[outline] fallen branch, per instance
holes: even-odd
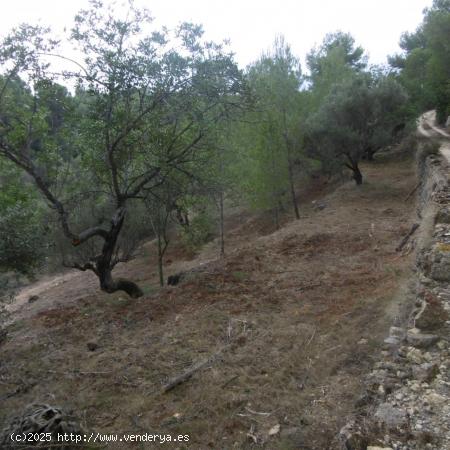
[[[112,372],[106,371],[89,371],[89,372],[73,370],[71,371],[65,371],[51,370],[47,370],[48,373],[52,373],[62,375],[81,375],[79,376],[88,375],[107,375],[111,373]]]
[[[215,361],[220,355],[226,347],[224,347],[218,351],[208,358],[195,364],[190,368],[183,373],[171,379],[163,386],[162,390],[163,394],[168,392],[177,386],[189,380],[195,373],[209,365]]]
[[[250,413],[256,415],[265,416],[269,416],[273,413],[264,412],[261,412],[255,411],[247,407],[245,409]]]
[[[396,248],[396,252],[398,252],[402,250],[405,245],[406,245],[410,238],[419,227],[419,224],[415,223],[411,228],[407,235],[404,237],[400,243]]]
[[[421,186],[422,182],[421,181],[412,189],[414,190],[411,190],[407,197],[406,197],[404,201],[405,201],[405,202],[409,200],[411,196],[415,193],[420,186]]]
[[[223,383],[221,387],[222,389],[226,387],[240,377],[238,376],[240,375],[236,375],[234,376],[224,383]]]

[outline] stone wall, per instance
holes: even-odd
[[[404,323],[391,327],[378,363],[366,379],[366,393],[352,419],[341,431],[340,440],[343,450],[450,450],[450,351],[449,347],[450,331],[450,188],[449,183],[450,169],[447,159],[441,154],[430,151],[430,143],[420,142],[418,152],[418,170],[421,183],[417,198],[417,212],[420,226],[416,241],[416,274],[412,289],[413,293],[408,315]]]

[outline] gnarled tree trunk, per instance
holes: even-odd
[[[101,255],[98,258],[96,262],[96,272],[100,282],[100,288],[107,293],[112,293],[118,291],[125,291],[130,297],[135,298],[141,297],[143,294],[142,290],[132,281],[124,279],[120,279],[114,280],[112,277],[112,270],[115,264],[113,260],[114,253],[116,246],[118,237],[122,228],[124,222],[126,209],[122,207],[118,209],[111,221],[111,228],[106,236]]]
[[[129,280],[121,278],[114,280],[112,277],[112,270],[106,270],[98,273],[98,275],[100,282],[100,288],[105,292],[109,293],[113,293],[119,291],[123,291],[127,293],[130,297],[134,298],[138,298],[144,295],[142,291],[137,284]]]
[[[109,231],[103,230],[102,237],[104,241],[101,253],[93,261],[82,266],[76,265],[73,267],[83,270],[92,270],[99,278],[101,290],[108,293],[113,293],[119,291],[123,291],[133,298],[139,298],[144,294],[137,284],[129,280],[120,278],[115,280],[112,276],[112,271],[117,262],[114,257],[117,241],[124,222],[126,211],[124,207],[120,207],[111,220],[111,227]],[[75,246],[80,245],[83,240],[79,239],[74,239],[71,243]]]
[[[346,154],[347,160],[348,158],[349,163],[345,163],[345,166],[352,170],[353,174],[353,178],[358,186],[363,184],[363,177],[361,172],[359,168],[359,165],[357,159],[353,158],[350,154]]]

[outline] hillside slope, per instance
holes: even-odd
[[[88,428],[104,433],[153,432],[190,435],[189,448],[251,448],[262,445],[270,449],[337,449],[336,437],[363,391],[362,381],[379,351],[390,323],[401,313],[400,303],[405,297],[413,259],[412,247],[399,254],[394,249],[410,228],[416,205],[409,195],[417,183],[411,149],[403,153],[380,156],[376,162],[362,166],[368,183],[357,189],[350,181],[321,199],[325,209],[315,210],[310,204],[303,206],[301,220],[287,222],[281,230],[269,233],[264,219],[236,215],[227,237],[228,254],[223,260],[217,259],[215,245],[210,245],[197,258],[187,258],[175,248],[170,255],[170,272],[202,265],[202,269],[176,287],[155,288],[156,277],[152,245],[147,245],[147,255],[120,269],[142,283],[148,295],[136,301],[119,294],[108,296],[98,292],[94,280],[85,274],[73,273],[27,288],[14,308],[14,323],[10,326],[8,339],[0,349],[0,424],[33,400],[45,401],[75,410]],[[197,363],[213,357],[187,381],[166,393],[160,392],[163,384]],[[31,293],[41,297],[34,304],[26,303]]]

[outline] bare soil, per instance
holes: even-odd
[[[174,245],[167,255],[167,274],[202,266],[201,270],[176,287],[158,288],[154,243],[145,244],[139,258],[116,271],[141,283],[147,295],[135,301],[122,294],[106,295],[98,290],[95,278],[85,273],[69,272],[26,288],[12,307],[13,319],[7,340],[0,349],[0,424],[35,400],[74,409],[87,427],[102,433],[139,433],[190,434],[190,443],[167,448],[223,449],[250,448],[321,450],[338,448],[334,438],[363,392],[362,380],[379,352],[382,341],[404,296],[411,273],[413,254],[397,254],[394,249],[411,226],[415,208],[414,199],[404,201],[416,184],[412,155],[381,156],[373,163],[362,166],[366,184],[358,188],[348,181],[329,194],[323,180],[317,180],[302,196],[302,220],[294,221],[287,214],[282,229],[275,231],[269,215],[256,216],[239,210],[227,217],[227,256],[219,260],[217,241],[208,244],[198,255],[191,255]],[[182,384],[162,394],[163,383],[220,350],[220,355]],[[311,200],[320,198],[326,208],[314,210]],[[153,448],[148,445],[130,444],[119,448]],[[98,344],[96,351],[87,350],[89,341]],[[29,295],[39,295],[37,302],[28,303]]]

